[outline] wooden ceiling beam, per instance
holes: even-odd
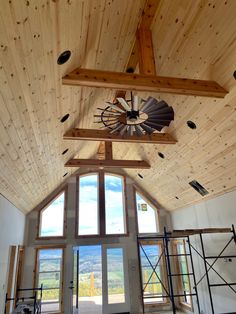
[[[114,89],[119,90],[126,90],[168,93],[198,96],[204,96],[209,97],[222,98],[227,94],[226,90],[214,81],[199,80],[182,78],[175,78],[138,74],[118,72],[114,72],[79,68],[64,76],[61,82],[65,85],[74,86],[82,86]]]
[[[95,167],[116,168],[121,168],[142,169],[149,169],[150,165],[145,161],[141,160],[140,161],[134,160],[108,160],[88,159],[70,159],[65,165],[65,167]]]
[[[133,143],[138,143],[161,144],[174,144],[178,142],[169,134],[165,133],[154,133],[150,135],[144,135],[140,137],[138,136],[122,137],[121,135],[117,134],[110,134],[108,130],[83,129],[73,128],[68,131],[64,134],[63,139],[68,140],[77,140],[100,141],[120,142]]]

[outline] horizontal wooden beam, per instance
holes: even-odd
[[[162,144],[174,144],[178,142],[169,134],[165,133],[154,133],[150,135],[136,136],[122,137],[121,135],[111,134],[106,130],[84,129],[73,128],[68,131],[64,134],[63,139],[70,140],[77,140],[100,141],[122,142],[133,143],[139,143]]]
[[[150,165],[145,161],[141,160],[142,161],[132,160],[108,160],[88,159],[70,159],[65,165],[65,167],[95,167],[116,168],[122,168],[143,169],[149,169]]]
[[[226,90],[214,81],[197,80],[193,79],[164,77],[140,74],[117,72],[112,72],[79,68],[64,76],[61,82],[65,85],[76,86],[83,86],[127,90],[168,93],[188,95],[222,98],[227,94]]]

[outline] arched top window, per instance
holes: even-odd
[[[138,233],[156,233],[159,231],[158,212],[156,208],[145,198],[138,192],[136,190],[136,207],[138,226]]]
[[[63,237],[64,235],[64,225],[65,203],[65,191],[63,191],[58,195],[45,207],[40,211],[39,216],[39,237]]]
[[[124,178],[121,176],[108,173],[100,172],[98,173],[91,173],[79,176],[78,181],[78,235],[82,236],[91,235],[121,235],[127,233],[126,222],[126,215],[124,197]]]

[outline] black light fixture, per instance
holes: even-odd
[[[195,123],[193,121],[189,120],[187,122],[187,126],[192,129],[196,129],[197,127]]]
[[[160,152],[158,152],[158,156],[163,159],[165,158],[164,154]]]
[[[63,155],[67,153],[69,149],[67,149],[63,151],[62,154]]]
[[[236,81],[236,71],[234,71],[233,76]]]
[[[67,176],[68,172],[64,174],[63,177]]]
[[[61,119],[60,122],[63,123],[69,118],[69,114],[64,115]]]
[[[69,59],[71,55],[71,51],[67,50],[63,52],[59,55],[59,56],[57,60],[57,64],[60,65],[61,65],[67,62]]]
[[[138,175],[142,180],[143,178],[143,177],[139,172]]]

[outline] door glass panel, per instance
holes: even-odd
[[[120,177],[112,175],[107,175],[106,173],[105,178],[105,201],[106,223],[106,234],[123,234],[126,232],[125,221],[124,207],[123,188],[123,179]]]
[[[108,248],[107,251],[107,270],[108,292],[108,304],[119,303],[124,303],[125,301],[125,295],[124,266],[123,249],[121,248]]]
[[[78,224],[79,226],[78,231],[79,235],[94,235],[98,234],[98,174],[93,174],[91,175],[81,176],[79,180],[79,215],[78,220],[79,218]]]
[[[43,249],[38,251],[38,273],[37,282],[39,288],[43,283],[42,306],[42,312],[51,312],[51,311],[55,312],[60,310],[61,290],[61,281],[62,263],[63,249]]]

